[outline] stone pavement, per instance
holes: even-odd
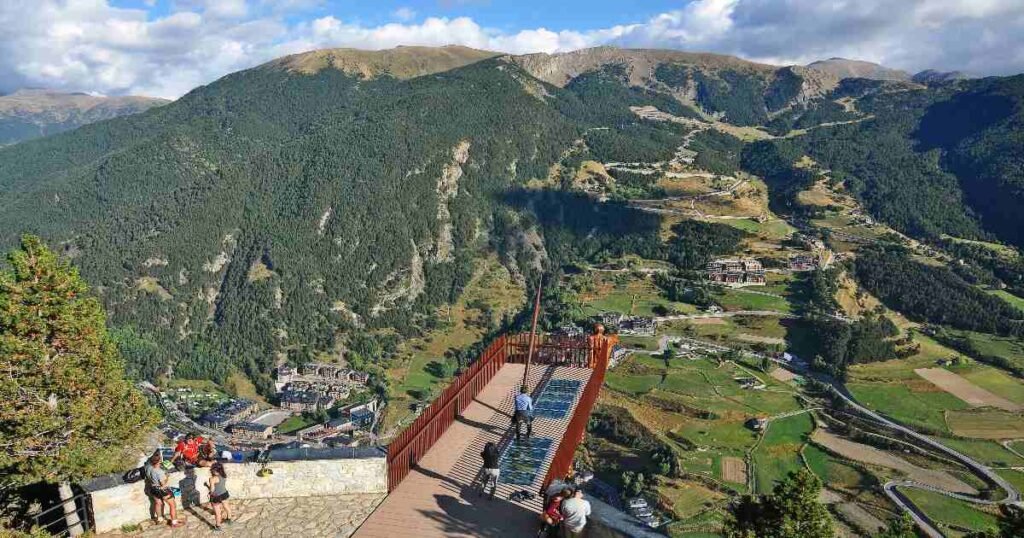
[[[524,366],[520,364],[506,364],[471,403],[463,414],[421,459],[419,464],[381,504],[359,529],[355,536],[361,538],[534,537],[539,527],[540,500],[513,503],[508,497],[510,493],[523,489],[537,493],[556,449],[574,412],[579,392],[565,416],[559,419],[538,417],[534,422],[534,439],[550,439],[552,444],[545,460],[538,463],[533,483],[527,486],[500,483],[493,500],[480,495],[478,487],[482,462],[480,454],[485,442],[508,440],[513,399],[521,382]],[[533,366],[529,382],[531,388],[548,379],[579,380],[581,392],[592,371],[585,368],[547,367]]]
[[[332,496],[252,499],[228,501],[235,519],[233,523],[223,526],[224,532],[213,532],[214,515],[206,509],[208,505],[179,511],[179,517],[184,516],[185,526],[172,529],[166,523],[159,525],[144,522],[142,531],[110,533],[148,538],[188,538],[209,537],[242,538],[284,538],[294,536],[306,538],[348,538],[383,500],[385,494],[353,494]]]

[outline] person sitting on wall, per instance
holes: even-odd
[[[171,459],[172,464],[176,466],[187,464],[194,466],[207,467],[213,463],[212,457],[208,459],[201,458],[201,447],[206,444],[206,440],[194,432],[189,432],[184,438],[178,441]]]
[[[212,438],[206,438],[204,442],[199,447],[199,457],[197,465],[200,467],[210,467],[215,463],[218,457],[218,453],[214,442]]]
[[[515,398],[515,409],[513,419],[513,425],[515,429],[516,439],[518,443],[521,439],[521,431],[520,424],[525,422],[527,430],[526,437],[528,440],[532,434],[532,429],[533,413],[534,409],[532,397],[530,396],[528,387],[524,385],[520,388],[520,392]]]

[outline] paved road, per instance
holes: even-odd
[[[835,383],[831,384],[833,392],[840,396],[850,406],[876,421],[886,425],[892,429],[905,434],[955,459],[976,473],[982,476],[991,483],[995,484],[1004,490],[1007,495],[997,504],[1006,504],[1019,502],[1021,498],[1020,493],[1012,484],[988,467],[970,457],[917,432],[890,420],[862,406],[855,401],[845,388]],[[975,499],[971,502],[985,504],[985,500]]]
[[[936,528],[933,522],[901,493],[895,487],[908,485],[904,482],[891,481],[884,484],[883,488],[887,496],[898,506],[905,512],[909,514],[918,527],[930,538],[945,538],[944,534]]]

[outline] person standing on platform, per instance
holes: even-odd
[[[526,423],[526,436],[527,440],[531,437],[534,406],[527,386],[523,385],[520,390],[520,392],[515,398],[515,409],[513,419],[513,424],[515,428],[516,440],[517,442],[521,441],[521,424]]]

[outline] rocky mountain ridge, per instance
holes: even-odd
[[[169,102],[164,99],[136,96],[99,96],[82,93],[72,93],[43,89],[23,89],[0,97],[0,145],[5,145],[69,130],[90,123],[125,115],[138,113]]]

